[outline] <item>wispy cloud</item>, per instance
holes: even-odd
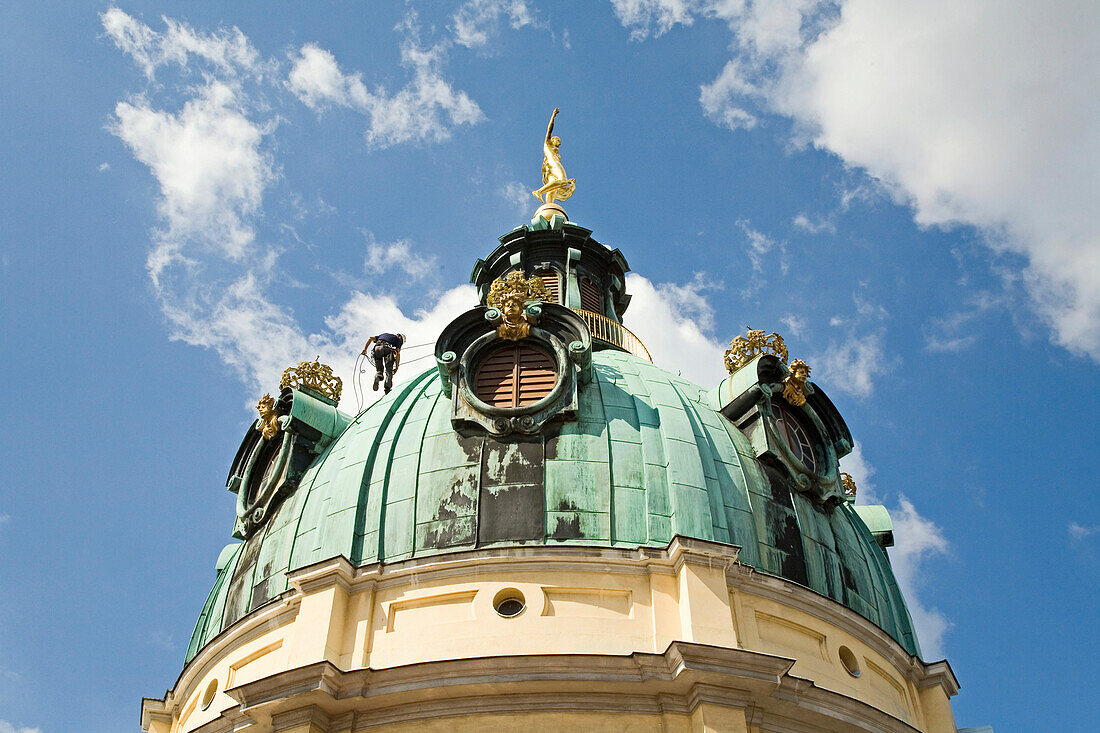
[[[517,212],[528,214],[533,214],[534,210],[538,204],[529,187],[518,181],[512,181],[505,182],[498,190],[499,195],[506,201],[515,208]]]
[[[646,345],[656,364],[681,364],[684,377],[706,387],[717,384],[725,372],[723,365],[724,344],[706,335],[713,323],[713,311],[703,295],[704,290],[719,287],[698,274],[693,281],[684,284],[666,283],[656,284],[644,277],[631,273],[627,277],[627,287],[632,296],[630,307],[625,316],[625,323]]]
[[[746,219],[740,219],[735,222],[745,235],[747,246],[746,250],[752,270],[752,274],[746,286],[741,293],[743,298],[751,298],[763,288],[767,282],[765,275],[766,265],[772,262],[777,262],[781,273],[785,274],[788,266],[786,255],[785,244],[752,227],[751,222]],[[773,251],[778,252],[778,258],[774,258]]]
[[[172,64],[185,68],[193,57],[205,62],[223,75],[234,76],[241,74],[262,74],[265,68],[260,56],[244,34],[238,28],[222,28],[213,33],[204,33],[196,30],[186,23],[165,17],[163,21],[166,27],[164,32],[157,31],[116,7],[111,7],[100,16],[104,30],[118,48],[131,56],[142,69],[149,80],[153,80],[159,67]]]
[[[1076,522],[1070,522],[1067,528],[1068,533],[1071,539],[1075,541],[1081,541],[1095,535],[1100,534],[1100,525],[1092,525],[1088,526],[1082,525]]]
[[[866,398],[872,394],[876,378],[890,369],[893,363],[886,356],[883,345],[883,336],[881,332],[867,334],[853,333],[843,340],[831,342],[821,353],[813,357],[816,381],[860,398]]]
[[[321,355],[341,376],[351,378],[354,358],[370,332],[402,328],[412,341],[441,326],[442,313],[433,309],[402,315],[385,287],[372,294],[353,291],[322,328],[303,328],[287,306],[277,301],[272,285],[280,248],[256,237],[266,195],[281,174],[274,155],[277,112],[268,106],[268,93],[283,84],[316,110],[331,106],[362,108],[372,117],[366,136],[380,146],[444,138],[451,124],[471,123],[481,117],[478,106],[438,76],[442,52],[419,47],[412,18],[404,25],[403,62],[414,72],[411,83],[395,94],[367,90],[359,75],[342,72],[329,52],[308,43],[291,59],[293,64],[286,82],[277,82],[278,63],[260,58],[242,32],[235,28],[202,33],[181,22],[165,18],[166,31],[160,33],[114,7],[101,16],[106,34],[153,82],[161,68],[170,64],[196,72],[169,86],[157,81],[145,92],[118,103],[110,129],[149,170],[157,182],[159,227],[151,233],[153,245],[146,261],[151,281],[175,339],[214,350],[255,391],[270,390],[287,364]],[[404,281],[432,270],[435,260],[416,253],[408,241],[380,243],[369,240],[364,257],[364,270],[372,274],[400,271]],[[442,294],[440,302],[449,307],[459,298],[473,304],[472,288],[461,288]],[[383,326],[378,314],[392,316]]]
[[[691,25],[693,21],[693,12],[699,4],[691,0],[612,0],[612,5],[615,13],[625,27],[631,30],[631,39],[641,40],[649,36],[660,36],[672,29],[676,25]]]
[[[456,10],[452,17],[451,22],[455,43],[468,48],[484,48],[499,33],[502,23],[507,22],[513,30],[535,23],[535,15],[524,0],[469,0]]]
[[[42,733],[41,729],[37,727],[19,727],[5,720],[0,720],[0,733]]]
[[[352,108],[369,116],[369,122],[365,134],[368,144],[380,149],[407,142],[438,142],[450,138],[452,126],[477,124],[485,118],[479,106],[464,92],[453,88],[439,71],[446,58],[446,44],[424,49],[420,46],[415,27],[415,19],[410,19],[402,27],[407,33],[401,49],[401,64],[412,71],[412,78],[401,90],[391,94],[381,87],[369,92],[359,72],[346,72],[341,69],[332,53],[313,43],[306,44],[290,55],[291,68],[286,85],[302,103],[317,111],[333,106]]]
[[[836,226],[832,219],[824,217],[814,217],[804,212],[795,216],[792,222],[793,226],[814,235],[824,233],[836,234]]]
[[[991,249],[1021,254],[1028,259],[1022,278],[1033,310],[1049,325],[1052,342],[1100,361],[1100,220],[1090,214],[1100,208],[1100,168],[1083,162],[1100,158],[1100,135],[1093,121],[1100,116],[1100,54],[1091,30],[1100,24],[1100,3],[1060,3],[1037,15],[1030,4],[979,0],[962,6],[950,0],[935,0],[917,5],[899,0],[874,3],[861,0],[785,0],[781,2],[726,2],[722,0],[612,0],[616,14],[634,39],[657,36],[702,17],[727,22],[735,54],[715,79],[701,87],[700,103],[705,116],[730,129],[751,128],[763,113],[792,120],[792,138],[835,154],[848,166],[868,173],[868,182],[850,193],[862,198],[872,186],[911,208],[918,226],[976,226]],[[966,346],[955,338],[941,342],[949,349]]]
[[[368,235],[367,252],[364,264],[365,271],[376,276],[395,270],[402,272],[412,281],[422,280],[433,275],[437,267],[437,258],[433,256],[425,256],[417,253],[409,240],[399,240],[388,243],[380,243],[374,240],[373,235]]]
[[[926,603],[923,596],[930,575],[929,564],[949,554],[950,546],[939,527],[919,513],[913,505],[905,496],[900,496],[897,508],[890,510],[894,530],[895,546],[888,550],[895,576],[909,608],[925,658],[931,660],[944,658],[944,636],[952,624],[942,612]]]
[[[930,570],[930,564],[949,555],[950,545],[942,531],[934,522],[923,516],[905,496],[900,496],[896,505],[889,507],[892,522],[895,545],[888,549],[892,568],[910,612],[925,659],[932,660],[944,657],[944,636],[952,625],[947,617],[926,601],[927,579],[935,574]],[[884,502],[873,480],[875,469],[864,455],[862,444],[857,440],[851,453],[841,460],[841,469],[851,475],[857,486],[857,504],[878,504]]]

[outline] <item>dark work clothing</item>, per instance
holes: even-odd
[[[395,348],[401,348],[403,345],[403,339],[399,336],[389,333],[383,333],[376,336],[375,340],[379,342],[383,342],[388,344]]]
[[[371,358],[376,368],[377,374],[375,381],[375,390],[379,381],[384,375],[385,381],[385,391],[388,393],[392,387],[392,382],[395,365],[395,357],[396,349],[387,342],[378,337],[374,346],[371,352]]]

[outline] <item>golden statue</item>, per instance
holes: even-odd
[[[261,432],[265,439],[271,439],[279,432],[280,428],[278,421],[279,415],[276,410],[276,400],[268,394],[264,394],[257,404],[257,409],[260,415],[260,426],[257,427]]]
[[[796,359],[791,362],[788,375],[784,380],[783,397],[793,406],[799,407],[806,403],[805,391],[806,383],[809,378],[811,369],[807,363],[800,359]]]
[[[509,273],[505,277],[496,279],[492,284],[486,301],[489,306],[501,312],[502,320],[497,330],[498,335],[503,339],[518,340],[528,336],[531,325],[525,314],[526,303],[530,300],[549,300],[549,294],[542,280],[537,277],[525,278],[522,271],[517,270]]]
[[[575,179],[568,179],[561,161],[559,148],[561,143],[560,137],[553,136],[554,119],[560,110],[555,108],[550,119],[543,146],[544,152],[544,159],[542,167],[542,187],[532,192],[535,197],[545,204],[550,204],[568,199],[573,194],[575,186]]]

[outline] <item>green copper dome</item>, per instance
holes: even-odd
[[[311,449],[291,487],[244,542],[227,548],[219,560],[216,582],[204,607],[187,652],[188,660],[232,623],[288,591],[287,572],[342,554],[357,566],[483,547],[567,543],[595,546],[666,546],[676,534],[740,546],[740,561],[827,595],[881,627],[911,653],[920,654],[911,621],[884,552],[851,504],[817,502],[775,463],[763,459],[751,436],[716,409],[708,392],[632,354],[607,349],[592,351],[566,419],[550,419],[534,433],[501,435],[455,422],[452,392],[442,367],[422,373],[352,419],[297,391],[292,396],[326,418],[326,426],[309,433]],[[544,321],[564,307],[543,305]],[[481,308],[468,322],[495,316]],[[569,344],[578,354],[584,344]]]

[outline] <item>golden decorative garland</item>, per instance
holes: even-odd
[[[342,380],[334,375],[330,366],[319,363],[319,358],[312,362],[301,361],[296,367],[287,368],[283,373],[279,389],[284,389],[288,387],[299,388],[306,388],[339,402],[342,391]]]
[[[524,312],[526,304],[529,300],[548,300],[550,295],[543,281],[539,277],[525,278],[521,271],[517,270],[493,281],[486,301],[487,305],[500,311],[503,321],[497,330],[498,336],[510,340],[518,340],[524,338],[529,334],[531,325]]]
[[[786,364],[788,357],[788,350],[781,336],[774,332],[767,336],[763,330],[754,330],[750,328],[745,336],[735,337],[730,343],[730,348],[724,352],[724,361],[728,371],[731,375],[758,355],[768,353],[776,356]]]

